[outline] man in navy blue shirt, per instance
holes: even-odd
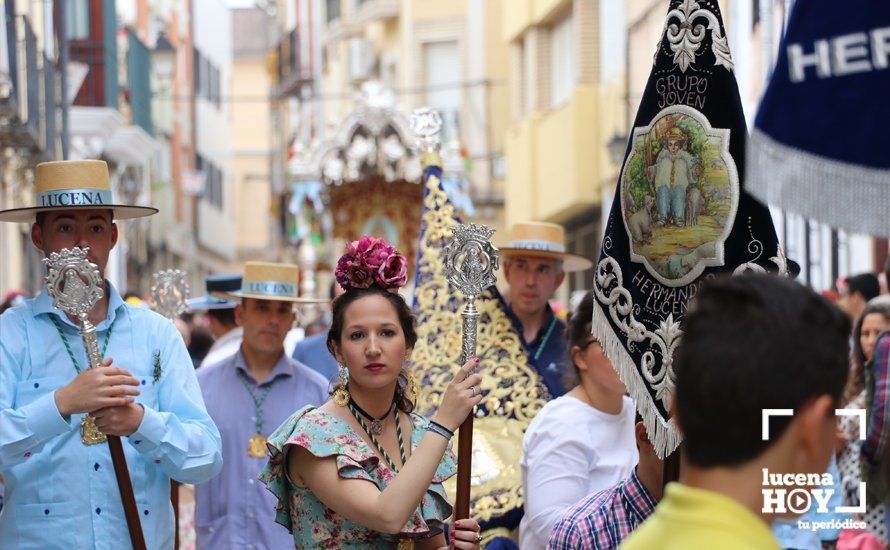
[[[592,261],[566,252],[564,229],[559,225],[540,222],[526,222],[513,225],[507,245],[500,248],[506,279],[509,285],[509,294],[506,310],[518,332],[529,355],[529,360],[541,376],[552,397],[558,397],[566,392],[563,376],[567,369],[565,333],[565,323],[556,317],[548,302],[556,290],[562,283],[567,272],[582,271],[592,267]]]

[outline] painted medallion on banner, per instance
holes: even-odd
[[[724,265],[723,245],[732,227],[738,203],[738,176],[735,164],[729,153],[729,130],[712,128],[707,119],[698,111],[690,107],[680,105],[666,108],[659,112],[649,126],[634,128],[632,148],[623,169],[620,181],[623,218],[630,242],[632,260],[644,264],[651,275],[664,285],[675,287],[690,284],[708,267]]]

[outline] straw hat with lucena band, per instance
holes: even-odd
[[[100,209],[112,211],[114,219],[123,220],[149,216],[159,212],[153,207],[125,205],[117,203],[111,188],[107,164],[100,160],[69,160],[40,163],[36,167],[34,196],[36,204],[32,206],[9,209],[0,211],[0,221],[27,223],[34,222],[38,213],[51,211]]]
[[[246,262],[240,290],[225,292],[212,292],[211,294],[218,298],[229,300],[239,301],[244,298],[290,302],[298,304],[316,304],[327,303],[326,299],[300,297],[298,292],[299,286],[299,269],[296,265],[264,262]]]
[[[511,229],[508,242],[499,248],[501,255],[506,258],[513,256],[520,256],[537,257],[561,261],[563,271],[568,272],[584,271],[592,267],[592,261],[579,255],[566,252],[565,231],[562,226],[556,224],[543,222],[523,222],[514,224]]]

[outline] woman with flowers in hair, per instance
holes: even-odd
[[[407,261],[382,239],[366,236],[350,244],[337,266],[334,277],[346,292],[333,301],[333,320],[326,343],[340,366],[340,381],[328,402],[318,408],[307,406],[294,413],[269,439],[270,460],[260,477],[279,499],[276,520],[292,532],[296,548],[446,548],[445,524],[453,511],[441,483],[456,473],[456,461],[449,444],[453,433],[480,400],[480,376],[473,371],[478,359],[470,360],[458,370],[434,416],[428,420],[413,412],[413,380],[407,367],[417,336],[411,310],[396,290],[407,283]],[[477,522],[459,517],[450,533],[453,548],[477,549],[480,538]]]

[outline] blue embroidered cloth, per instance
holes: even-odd
[[[890,87],[890,2],[883,0],[862,0],[851,3],[837,3],[814,0],[797,0],[794,4],[775,68],[759,109],[749,144],[748,186],[752,193],[764,200],[793,212],[853,231],[885,236],[890,235],[890,156],[887,152],[886,132],[890,121],[890,103],[886,100]]]
[[[682,336],[681,321],[702,280],[720,273],[735,273],[749,270],[787,272],[787,263],[779,246],[769,210],[745,192],[744,181],[746,127],[727,38],[717,0],[671,0],[647,85],[635,120],[596,267],[594,291],[595,301],[592,330],[620,375],[643,418],[656,452],[662,457],[676,449],[682,438],[669,412],[674,385],[673,357]]]

